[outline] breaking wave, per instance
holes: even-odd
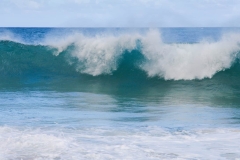
[[[117,34],[107,33],[88,36],[78,32],[73,32],[70,34],[59,35],[49,34],[41,41],[28,43],[20,38],[16,38],[13,34],[7,33],[1,33],[0,40],[0,73],[3,75],[15,74],[20,75],[26,73],[48,72],[62,74],[88,74],[93,76],[106,75],[113,75],[119,72],[128,72],[132,71],[137,72],[144,72],[147,77],[158,77],[167,80],[187,80],[211,78],[217,73],[231,68],[234,64],[238,63],[240,48],[240,34],[236,33],[231,33],[225,34],[217,41],[205,40],[195,43],[166,43],[162,41],[160,31],[152,29],[144,33],[134,32]]]

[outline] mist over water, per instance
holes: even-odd
[[[19,159],[30,160],[120,159],[238,159],[240,155],[238,144],[240,137],[240,114],[239,110],[240,98],[240,66],[239,62],[240,46],[240,33],[238,28],[164,28],[160,29],[80,28],[0,28],[0,137],[0,159],[7,160]]]

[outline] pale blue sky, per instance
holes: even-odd
[[[46,26],[53,27],[240,27],[240,0],[0,0],[0,26],[3,27],[9,26],[28,27],[42,27]]]

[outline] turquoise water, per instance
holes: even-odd
[[[0,28],[0,35],[0,159],[7,160],[67,160],[90,159],[240,159],[239,145],[240,135],[240,75],[239,55],[240,47],[240,33],[238,28],[164,28],[160,29],[82,28]]]

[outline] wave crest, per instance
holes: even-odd
[[[47,42],[47,44],[58,49],[58,53],[57,54],[66,49],[70,45],[74,45],[75,49],[71,52],[71,56],[77,58],[78,61],[77,70],[82,73],[86,73],[95,76],[103,74],[110,74],[118,68],[118,61],[125,51],[131,52],[133,50],[139,50],[146,60],[137,66],[146,72],[150,77],[157,76],[169,80],[186,80],[210,78],[215,74],[220,71],[230,68],[233,63],[237,59],[240,48],[240,34],[226,34],[218,41],[208,41],[204,40],[198,43],[190,44],[170,44],[164,43],[158,30],[153,29],[144,34],[135,33],[131,34],[123,34],[115,36],[113,35],[97,35],[92,37],[88,37],[78,33],[70,35],[59,41],[55,41]]]
[[[186,80],[210,78],[218,72],[230,68],[235,61],[239,58],[240,44],[240,33],[233,33],[225,34],[217,41],[203,40],[197,43],[188,44],[178,43],[167,43],[163,42],[159,30],[155,29],[151,29],[144,33],[135,32],[129,33],[114,34],[112,33],[98,34],[91,36],[87,36],[82,33],[78,32],[59,36],[55,36],[51,34],[47,35],[43,41],[37,43],[37,44],[48,48],[49,53],[49,46],[52,54],[58,57],[64,52],[68,56],[62,56],[69,64],[75,67],[76,71],[94,76],[105,74],[111,74],[119,69],[119,66],[125,54],[129,54],[137,50],[143,59],[140,63],[134,64],[135,67],[146,72],[149,77],[159,77],[168,80]],[[13,40],[12,36],[2,35],[0,37],[1,41],[6,40]],[[136,60],[132,59],[132,63],[136,63]],[[37,46],[35,41],[32,47]],[[132,56],[133,59],[139,56]],[[20,42],[17,39],[16,42]]]
[[[161,38],[152,33],[142,40],[143,44],[143,49],[142,51],[145,56],[147,60],[145,64],[142,65],[142,68],[147,72],[149,76],[157,76],[162,77],[165,79],[182,80],[180,79],[186,80],[210,78],[215,74],[220,71],[230,68],[232,64],[236,59],[238,55],[240,48],[239,41],[240,43],[240,35],[236,35],[232,34],[223,36],[220,41],[214,42],[203,41],[198,43],[192,44],[166,44],[162,42]]]

